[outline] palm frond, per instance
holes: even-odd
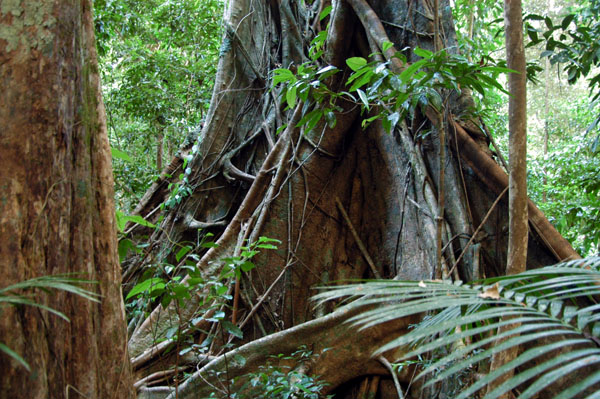
[[[71,274],[53,275],[43,276],[19,282],[0,289],[0,297],[11,295],[23,295],[18,293],[19,291],[36,289],[40,289],[45,291],[54,290],[59,290],[69,292],[95,302],[99,302],[100,295],[82,287],[82,285],[93,284],[97,284],[97,281],[76,278]]]
[[[65,274],[53,275],[39,277],[15,283],[0,289],[0,307],[5,306],[29,306],[36,307],[49,312],[63,319],[68,322],[69,318],[63,313],[49,306],[42,304],[35,300],[35,289],[47,292],[52,290],[56,290],[68,292],[94,302],[100,302],[100,295],[90,290],[83,288],[82,285],[89,284],[98,284],[94,281],[76,278],[71,275]],[[31,371],[29,365],[20,355],[4,344],[0,342],[0,351],[8,355],[28,370]]]
[[[526,388],[519,397],[525,399],[533,396],[561,377],[576,373],[581,367],[600,363],[600,351],[598,347],[600,331],[600,305],[597,300],[600,295],[600,257],[567,262],[514,275],[482,280],[473,284],[445,281],[407,281],[383,280],[325,288],[313,298],[319,302],[335,300],[343,302],[342,307],[360,307],[365,309],[348,321],[362,329],[404,317],[416,315],[428,315],[412,331],[385,344],[375,354],[380,354],[394,348],[404,347],[406,353],[402,360],[429,353],[439,357],[421,371],[417,378],[429,376],[426,385],[430,385],[463,371],[501,351],[516,347],[525,348],[515,359],[475,382],[461,393],[456,399],[467,398],[510,370],[519,367],[521,371],[486,395],[485,399],[493,399],[519,386]],[[573,398],[600,380],[600,370],[561,391],[556,398]],[[556,354],[554,358],[547,360],[548,354],[569,346],[569,351]],[[458,342],[464,343],[450,350]]]

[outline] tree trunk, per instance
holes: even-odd
[[[505,0],[506,41],[507,53],[507,66],[517,72],[509,75],[509,90],[511,94],[509,101],[509,218],[509,236],[507,274],[516,274],[526,270],[527,245],[528,239],[527,188],[526,175],[527,171],[526,162],[526,145],[527,137],[526,133],[527,117],[526,84],[526,64],[523,40],[523,29],[521,0]]]
[[[506,275],[522,273],[526,270],[528,235],[528,222],[526,148],[527,138],[526,129],[527,125],[526,76],[526,63],[523,39],[523,28],[521,0],[505,0],[505,20],[507,67],[517,72],[509,75],[509,148],[509,232],[508,259],[506,269]],[[492,372],[516,358],[518,354],[518,347],[514,347],[509,350],[500,352],[494,355],[492,359],[490,370]],[[500,377],[487,387],[490,392],[514,375],[514,370]],[[510,399],[513,394],[508,393],[501,395],[501,399]],[[499,328],[498,334],[516,326]]]
[[[391,69],[398,71],[404,67],[383,44],[390,40],[398,50],[418,47],[433,50],[433,9],[428,1],[381,1],[368,3],[364,0],[302,2],[293,0],[258,2],[247,0],[231,0],[225,13],[226,31],[211,106],[197,144],[198,150],[184,172],[181,160],[171,164],[175,175],[185,173],[180,187],[189,187],[191,193],[171,202],[165,213],[151,212],[166,196],[164,182],[154,185],[136,211],[154,221],[163,216],[159,230],[135,229],[136,235],[152,234],[146,252],[128,259],[125,268],[127,290],[153,264],[177,264],[178,243],[200,242],[209,233],[215,234],[217,246],[207,250],[198,246],[192,250],[201,258],[197,265],[207,282],[218,277],[224,263],[221,259],[240,255],[240,245],[265,236],[282,241],[277,251],[263,251],[252,260],[257,266],[237,283],[230,281],[232,296],[237,286],[241,295],[235,318],[245,337],[233,343],[250,345],[258,355],[234,373],[237,377],[251,371],[270,354],[289,353],[302,344],[314,346],[316,352],[324,349],[321,340],[340,324],[327,324],[334,305],[314,307],[310,300],[316,286],[344,279],[381,277],[418,280],[436,277],[436,215],[442,215],[442,268],[463,280],[503,274],[507,259],[508,225],[507,201],[504,197],[494,209],[490,207],[508,184],[507,176],[491,158],[485,132],[479,129],[480,122],[457,117],[473,102],[467,92],[453,94],[444,120],[448,134],[440,143],[439,116],[428,111],[400,124],[388,135],[379,122],[362,129],[360,106],[350,101],[339,101],[335,127],[322,123],[312,130],[296,126],[301,116],[315,105],[301,103],[292,110],[282,109],[278,87],[270,91],[273,68],[296,68],[306,60],[311,39],[320,31],[328,29],[323,65],[332,64],[344,70],[346,58],[379,52],[389,59]],[[230,321],[233,311],[222,304],[204,300],[211,292],[202,289],[182,306],[173,303],[166,308],[156,305],[149,316],[134,319],[129,347],[139,379],[176,365],[199,368],[171,397],[192,398],[215,383],[228,384],[222,368],[235,354],[246,353],[245,345],[231,352],[216,339],[207,356],[179,357],[173,349],[187,344],[171,339],[157,341],[178,325],[183,337],[201,342],[212,325],[199,317],[222,307]],[[531,268],[578,256],[537,210],[528,259]],[[385,367],[377,372],[368,367],[349,367],[365,360],[358,355],[344,358],[345,363],[311,368],[332,383],[327,390],[347,398],[364,377],[387,374]],[[456,41],[448,1],[439,1],[440,35],[448,51],[456,51]],[[359,347],[373,335],[357,332],[347,345]],[[327,83],[333,91],[345,90],[343,79],[334,77]],[[399,332],[397,324],[378,336],[383,343]],[[330,3],[334,6],[331,15],[320,23],[318,14]],[[320,334],[295,332],[309,331],[312,322],[324,327]],[[440,212],[437,200],[439,191],[444,191],[444,213]],[[441,169],[436,156],[446,152],[445,167]],[[408,397],[418,397],[419,387],[413,386]],[[438,186],[440,169],[444,170],[443,188]],[[408,63],[419,58],[411,52],[407,52]],[[387,354],[388,361],[396,360],[398,354]],[[283,346],[279,344],[282,336],[288,337]]]
[[[2,2],[0,8],[0,73],[3,93],[0,97],[0,160],[0,280],[3,286],[39,276],[66,274],[99,282],[92,289],[101,295],[101,302],[95,303],[63,292],[34,296],[36,301],[62,312],[70,319],[70,323],[37,308],[27,307],[2,307],[0,321],[0,340],[23,357],[32,369],[31,373],[3,354],[0,358],[0,398],[131,398],[135,396],[126,346],[126,335],[114,217],[113,182],[103,104],[101,100],[90,1],[29,0],[21,2]]]

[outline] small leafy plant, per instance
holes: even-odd
[[[257,372],[247,374],[243,377],[247,382],[236,392],[231,394],[231,398],[242,399],[315,399],[332,398],[332,395],[325,395],[321,392],[328,384],[315,375],[308,375],[303,371],[303,367],[314,355],[304,344],[295,352],[288,356],[281,354],[272,357],[272,360],[265,365],[261,366]],[[297,365],[294,367],[276,365],[283,362],[290,361]]]
[[[137,309],[147,306],[150,302],[158,301],[165,308],[175,301],[175,306],[180,307],[197,292],[204,291],[205,295],[201,299],[201,305],[205,313],[191,320],[191,326],[199,324],[202,320],[212,323],[218,323],[223,331],[239,339],[243,338],[243,333],[239,327],[226,319],[226,309],[233,298],[231,293],[233,282],[256,267],[252,260],[262,249],[277,249],[278,240],[260,236],[258,240],[242,247],[239,255],[222,259],[223,265],[219,274],[213,278],[207,280],[197,265],[199,258],[194,252],[194,245],[180,244],[175,255],[177,266],[166,264],[156,269],[152,275],[134,286],[126,296],[126,301],[135,300],[129,304]],[[194,330],[177,324],[167,330],[163,339],[172,340],[182,343],[189,341],[189,345],[185,344],[178,354],[182,355],[192,350],[204,353],[212,338],[208,336],[203,344],[195,344],[191,336]],[[209,248],[216,246],[214,242],[205,240],[213,236],[207,233],[197,247]]]

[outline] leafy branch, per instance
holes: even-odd
[[[293,108],[299,99],[305,103],[303,117],[296,126],[304,126],[308,132],[324,118],[331,129],[335,126],[335,113],[339,107],[335,105],[335,100],[342,97],[360,105],[362,110],[371,114],[362,121],[362,126],[366,127],[375,120],[381,119],[384,128],[388,133],[404,118],[413,118],[417,109],[423,110],[430,106],[440,112],[444,109],[443,90],[459,92],[466,88],[474,90],[483,96],[490,90],[497,90],[509,94],[497,80],[498,74],[515,72],[489,59],[486,63],[472,63],[467,58],[442,50],[435,53],[424,49],[416,48],[412,52],[421,58],[398,73],[393,72],[389,67],[390,62],[370,61],[362,57],[347,58],[346,63],[352,72],[346,81],[347,91],[334,92],[327,87],[327,79],[341,71],[337,67],[329,66],[318,68],[311,62],[299,66],[296,73],[289,69],[281,68],[274,71],[273,85],[283,84],[282,96],[289,108]],[[407,66],[407,58],[399,51],[395,56]],[[389,49],[392,43],[385,43],[383,51]]]

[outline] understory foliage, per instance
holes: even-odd
[[[307,375],[305,371],[306,365],[315,355],[303,344],[299,349],[288,356],[281,354],[272,356],[268,363],[259,367],[258,371],[250,373],[243,377],[246,382],[235,392],[231,392],[227,398],[234,399],[331,399],[333,395],[323,395],[321,391],[328,384],[315,375]],[[284,362],[293,360],[296,366],[286,366]]]
[[[532,196],[538,205],[542,209],[557,228],[573,245],[578,252],[585,255],[595,255],[600,253],[600,204],[598,200],[600,196],[600,156],[591,154],[583,137],[578,137],[568,144],[563,144],[547,155],[538,157],[530,162],[529,179],[533,194]],[[547,196],[544,202],[544,192]]]
[[[588,259],[566,262],[514,275],[487,279],[468,284],[458,281],[376,281],[326,288],[314,298],[319,301],[343,300],[345,308],[365,307],[369,309],[351,318],[348,322],[362,329],[412,315],[424,314],[428,315],[409,333],[392,340],[380,348],[376,355],[398,347],[406,347],[405,361],[432,352],[434,360],[425,365],[417,378],[428,377],[425,386],[435,384],[466,370],[474,370],[478,363],[486,362],[497,352],[520,346],[527,347],[513,360],[481,378],[457,395],[456,399],[469,398],[506,372],[517,368],[519,372],[484,398],[493,399],[516,388],[521,388],[519,398],[524,399],[531,398],[559,379],[575,375],[582,368],[600,363],[600,350],[597,344],[600,337],[600,316],[597,311],[600,307],[597,301],[600,290],[600,257]],[[556,398],[575,398],[588,388],[600,381],[600,371],[596,370],[582,381],[570,383]],[[505,327],[502,333],[496,333],[499,327]],[[587,397],[598,398],[598,393]]]

